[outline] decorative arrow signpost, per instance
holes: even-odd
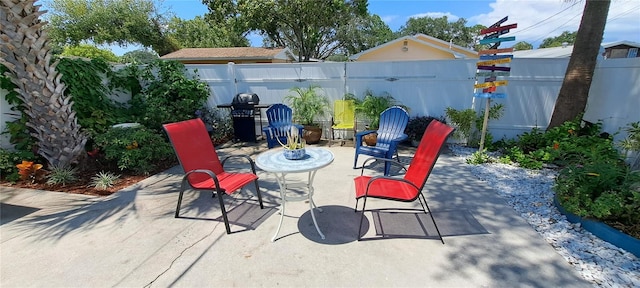
[[[486,102],[483,125],[481,135],[479,151],[483,151],[489,116],[490,104],[492,98],[506,98],[506,93],[495,93],[496,87],[509,85],[507,80],[496,80],[496,77],[510,76],[511,66],[498,66],[496,65],[510,64],[514,55],[497,55],[501,53],[508,53],[513,52],[513,48],[506,48],[498,49],[499,45],[503,42],[516,40],[514,36],[508,37],[498,37],[500,36],[509,33],[511,29],[517,28],[517,23],[499,26],[508,20],[508,15],[487,28],[480,31],[480,35],[485,35],[479,42],[481,44],[494,44],[488,49],[477,52],[480,56],[477,66],[477,70],[476,77],[484,77],[484,83],[479,83],[474,85],[474,97],[479,98],[485,98]],[[482,89],[481,91],[475,89]]]

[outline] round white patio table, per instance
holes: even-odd
[[[281,202],[280,209],[280,221],[276,232],[271,241],[275,241],[282,225],[285,211],[285,205],[287,201],[300,201],[309,200],[310,208],[310,212],[316,229],[322,239],[326,238],[319,228],[313,210],[317,209],[322,212],[321,208],[317,207],[312,198],[314,190],[313,185],[313,181],[317,170],[327,166],[333,162],[334,156],[332,152],[327,149],[318,147],[305,147],[306,155],[302,159],[296,160],[289,160],[284,157],[283,149],[275,149],[263,152],[257,156],[255,163],[259,168],[267,172],[274,173],[280,188]],[[308,178],[306,183],[286,183],[286,175],[292,173],[304,173],[308,171]],[[307,189],[307,195],[301,196],[297,196],[287,195],[288,190],[293,188],[303,188]]]

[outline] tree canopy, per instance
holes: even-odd
[[[480,29],[485,28],[484,26],[478,25],[471,27],[466,26],[467,20],[463,18],[460,18],[454,22],[450,22],[446,16],[438,18],[425,17],[411,18],[401,27],[397,33],[399,37],[408,35],[423,34],[445,41],[450,41],[454,44],[467,48],[474,47],[476,40],[475,36],[478,35]]]
[[[351,55],[372,48],[390,41],[395,38],[393,32],[379,16],[374,14],[369,14],[364,16],[354,18],[349,20],[347,24],[340,27],[337,31],[337,38],[340,44],[340,49],[344,54]]]
[[[66,56],[75,56],[87,58],[92,59],[100,58],[106,61],[111,62],[118,62],[119,60],[118,56],[115,55],[112,51],[99,48],[91,45],[85,44],[80,44],[73,46],[66,46],[61,54],[61,55]]]
[[[266,43],[273,46],[288,47],[298,54],[300,61],[308,61],[313,58],[324,59],[339,49],[338,28],[348,24],[351,19],[368,15],[367,0],[335,0],[319,2],[315,0],[275,0],[271,1],[255,0],[203,0],[204,4],[208,6],[209,12],[206,17],[216,23],[225,23],[237,29],[236,31],[256,31],[266,38]]]
[[[168,25],[168,33],[180,43],[181,47],[186,48],[198,48],[221,47],[240,47],[249,46],[249,42],[242,32],[236,32],[226,28],[224,25],[211,25],[211,22],[206,20],[202,16],[197,16],[191,20],[184,20],[177,17],[172,18]]]
[[[543,48],[560,47],[564,44],[562,43],[567,43],[568,45],[572,45],[576,42],[577,31],[572,32],[566,31],[563,32],[563,33],[558,36],[555,37],[545,38],[538,48]],[[600,44],[599,42],[598,45]]]
[[[85,42],[91,42],[97,45],[104,44],[126,46],[132,44],[140,44],[146,47],[150,47],[159,54],[163,55],[179,49],[177,42],[166,34],[164,27],[167,21],[158,11],[153,0],[122,0],[116,1],[94,0],[53,0],[50,5],[52,9],[49,21],[49,34],[53,42],[58,46],[74,45]]]
[[[513,47],[515,51],[529,50],[533,49],[533,45],[527,42],[523,41],[516,43]]]

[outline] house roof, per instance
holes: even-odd
[[[249,47],[231,47],[227,48],[184,48],[162,56],[161,59],[168,60],[234,60],[269,60],[278,59],[295,61],[297,59],[293,53],[287,48],[271,48]]]
[[[633,47],[640,48],[640,43],[629,41],[624,40],[622,41],[618,41],[614,42],[604,43],[602,45],[605,49],[608,48],[617,46],[621,45],[625,45]]]
[[[571,56],[573,49],[573,44],[565,47],[561,46],[559,47],[543,48],[527,50],[522,50],[512,52],[514,58],[566,58]]]
[[[369,49],[360,52],[349,57],[349,60],[354,61],[361,57],[362,55],[367,54],[391,45],[407,40],[415,42],[432,48],[438,50],[450,53],[457,59],[464,59],[468,57],[462,53],[457,52],[456,50],[461,50],[473,54],[477,54],[477,52],[472,50],[468,49],[462,47],[424,34],[417,34],[412,36],[405,36],[385,43]],[[447,47],[451,47],[451,49],[442,47],[443,43]],[[435,42],[441,45],[435,44],[429,41]]]

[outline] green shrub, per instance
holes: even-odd
[[[133,96],[131,103],[133,109],[139,113],[137,121],[150,129],[160,132],[162,131],[162,124],[167,123],[177,122],[194,118],[195,111],[204,107],[206,101],[209,96],[210,92],[209,86],[205,83],[200,81],[195,77],[187,77],[185,68],[183,64],[175,61],[157,61],[147,66],[147,70],[143,71],[142,76],[149,84],[144,88],[140,94]],[[155,69],[158,73],[152,73]]]
[[[480,164],[489,163],[493,162],[491,157],[487,154],[486,149],[481,150],[483,151],[477,151],[473,153],[470,157],[466,159],[466,163],[471,164],[477,165]]]
[[[62,166],[60,167],[52,167],[48,175],[46,176],[47,180],[46,184],[53,185],[61,185],[63,186],[70,183],[77,181],[77,169],[67,166]]]
[[[36,161],[37,157],[33,153],[29,151],[21,151],[11,152],[4,149],[0,149],[0,175],[2,179],[11,182],[17,182],[20,178],[19,169],[15,166],[23,161]]]
[[[207,109],[203,108],[196,111],[195,115],[203,121],[208,130],[213,143],[215,145],[223,144],[232,139],[234,133],[232,120],[229,114],[226,110],[218,109],[217,108]]]
[[[95,136],[95,144],[104,154],[106,160],[114,162],[120,170],[130,170],[136,173],[149,174],[155,167],[155,163],[162,161],[173,160],[175,157],[171,146],[160,133],[154,131],[143,127],[137,128],[110,128],[106,133]]]
[[[98,190],[106,190],[112,187],[113,187],[118,180],[120,176],[115,174],[111,172],[107,172],[101,171],[92,177],[91,180],[89,187],[93,187]]]
[[[446,115],[456,127],[453,137],[461,140],[466,139],[468,146],[475,147],[479,146],[484,119],[484,113],[478,113],[473,109],[457,110],[447,106],[445,113]],[[505,107],[501,104],[496,104],[491,106],[488,112],[489,119],[499,119],[502,115]],[[487,149],[492,149],[491,145],[492,143],[492,134],[488,133],[485,136],[485,145]]]

